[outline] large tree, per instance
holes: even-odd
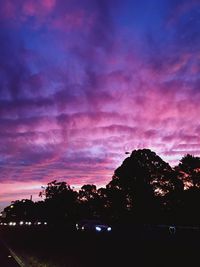
[[[179,164],[176,168],[179,172],[181,177],[184,182],[185,188],[187,189],[191,187],[196,187],[200,188],[200,157],[196,157],[192,155],[188,154],[181,159]]]
[[[17,200],[12,202],[11,205],[10,205],[4,209],[4,211],[6,215],[6,220],[11,221],[18,221],[22,220],[27,221],[31,220],[31,221],[35,219],[35,203],[32,201],[28,199],[23,199],[21,200]]]
[[[70,221],[75,219],[76,218],[77,196],[77,192],[76,192],[65,182],[59,182],[55,180],[49,183],[48,183],[46,189],[45,187],[41,193],[40,191],[40,196],[44,196],[45,198],[46,208],[48,211],[47,213],[49,217],[48,219],[51,221],[55,222],[62,221]]]
[[[113,177],[111,181],[107,186],[107,189],[115,193],[115,198],[112,198],[112,204],[117,201],[118,201],[119,197],[121,198],[120,203],[125,209],[130,210],[137,211],[139,215],[143,213],[147,214],[152,211],[152,207],[155,207],[155,199],[161,197],[165,196],[181,188],[181,181],[177,179],[174,171],[169,164],[164,161],[154,152],[148,149],[142,149],[140,150],[135,150],[131,153],[130,157],[128,157],[123,161],[122,165],[115,170]]]
[[[82,215],[82,217],[96,217],[100,218],[105,219],[107,211],[107,192],[105,188],[103,188],[97,189],[95,185],[91,184],[85,184],[87,185],[83,185],[79,191],[78,195],[79,205]]]

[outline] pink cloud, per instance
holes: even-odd
[[[76,10],[76,11],[64,14],[63,15],[62,17],[58,17],[52,20],[50,27],[54,28],[52,29],[57,29],[62,30],[67,32],[70,31],[78,30],[87,31],[93,27],[95,21],[93,20],[95,19],[94,15],[87,14],[87,13],[82,10]]]
[[[16,196],[18,196],[18,199],[22,199],[25,198],[30,199],[31,195],[33,196],[33,200],[35,200],[35,201],[39,199],[39,196],[38,195],[41,190],[42,183],[31,181],[33,182],[27,181],[29,182],[13,182],[15,181],[9,182],[3,182],[2,185],[3,185],[0,190],[1,200],[7,202],[9,205],[9,202],[14,201],[16,200]]]
[[[181,17],[182,16],[186,13],[190,12],[192,10],[190,9],[197,8],[199,5],[199,1],[197,0],[193,0],[189,1],[184,1],[176,4],[176,6],[170,14],[168,21],[168,26],[177,22]]]
[[[75,8],[72,0],[67,3],[65,1],[47,0],[21,0],[17,2],[12,0],[8,0],[1,3],[2,7],[2,19],[9,19],[22,27],[24,22],[25,24],[30,18],[34,18],[34,21],[32,23],[32,28],[39,29],[43,24],[51,30],[61,30],[67,32],[67,31],[80,30],[88,32],[93,27],[97,20],[97,14],[95,14],[95,11],[91,12],[87,12],[84,8],[81,3]],[[54,16],[51,14],[54,13]]]
[[[4,1],[4,4],[2,6],[2,15],[4,15],[4,17],[9,19],[14,17],[15,15],[16,10],[15,8],[15,4],[14,6],[12,0],[8,1],[10,0]]]
[[[109,182],[115,169],[120,165],[125,156],[125,152],[145,147],[156,151],[163,159],[175,164],[187,151],[200,156],[199,145],[199,104],[200,96],[199,91],[198,68],[199,52],[181,44],[172,29],[173,43],[168,39],[157,48],[157,40],[149,41],[150,38],[139,38],[135,26],[127,31],[124,24],[120,29],[116,29],[111,22],[112,15],[106,5],[106,1],[87,1],[85,5],[80,1],[58,1],[53,0],[33,1],[2,1],[2,20],[9,25],[2,34],[0,49],[0,69],[3,82],[1,86],[3,92],[0,99],[0,152],[1,180],[11,182],[5,186],[5,190],[11,190],[12,181],[16,181],[16,191],[12,191],[12,196],[27,195],[35,190],[35,186],[58,178],[66,180],[73,186],[79,187],[85,183],[94,183],[100,186]],[[180,17],[191,7],[186,5],[180,12]],[[2,192],[5,202],[10,196],[6,192]],[[18,20],[17,27],[12,23]],[[10,26],[13,30],[7,35]]]

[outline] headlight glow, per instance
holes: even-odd
[[[97,226],[95,227],[96,231],[100,232],[102,230],[101,227]]]
[[[107,231],[111,231],[111,227],[109,227],[108,226]]]

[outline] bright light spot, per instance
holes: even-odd
[[[41,225],[41,222],[36,223],[39,225]]]
[[[23,225],[25,223],[22,221],[20,221],[20,225]]]
[[[12,222],[14,223],[11,225],[16,226],[16,222]]]
[[[10,208],[14,208],[13,204],[12,206],[11,204]]]
[[[81,229],[84,230],[85,229],[83,225]]]
[[[12,226],[14,224],[11,222],[9,222],[9,225]]]
[[[47,222],[44,222],[44,225],[47,225]]]
[[[28,221],[28,225],[31,225],[33,223],[29,222]]]
[[[111,231],[111,227],[109,227],[108,226],[107,231]]]
[[[101,227],[97,226],[95,227],[96,231],[100,232],[102,230]]]
[[[11,258],[11,255],[8,255],[8,258]]]

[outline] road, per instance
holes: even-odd
[[[179,231],[172,235],[167,231],[156,229],[131,229],[127,227],[125,229],[121,229],[108,235],[81,233],[65,230],[61,228],[55,229],[40,229],[28,228],[24,229],[18,228],[4,228],[0,233],[3,239],[9,241],[13,248],[21,259],[25,259],[28,263],[32,258],[37,263],[33,265],[29,263],[25,266],[32,266],[36,267],[41,266],[66,267],[123,267],[158,266],[187,266],[187,267],[199,265],[200,233],[183,230]],[[1,245],[1,251],[3,251],[4,258],[8,257],[8,251]],[[8,265],[0,263],[0,267],[13,266],[20,266],[16,265]]]
[[[0,241],[0,266],[3,267],[20,267],[20,266],[16,261],[13,256],[13,255],[9,250],[3,243],[4,242]]]

